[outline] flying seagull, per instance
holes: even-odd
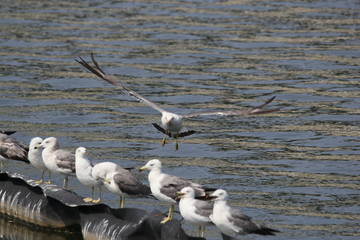
[[[205,196],[206,192],[205,188],[201,186],[201,185],[179,177],[163,173],[161,170],[162,166],[161,161],[157,159],[154,159],[147,162],[147,164],[140,168],[140,171],[149,170],[148,178],[150,185],[151,191],[155,198],[162,202],[166,203],[170,205],[169,209],[168,216],[163,219],[160,223],[165,223],[173,218],[174,206],[177,202],[177,192],[181,191],[185,187],[189,186],[193,188],[196,196]]]
[[[199,227],[199,237],[203,238],[205,231],[205,226],[213,224],[209,216],[211,215],[213,210],[214,202],[210,201],[205,196],[204,199],[195,198],[195,192],[193,188],[189,187],[184,187],[178,194],[180,198],[179,207],[180,213],[186,222]]]
[[[226,191],[222,189],[218,189],[209,196],[215,203],[214,204],[213,212],[210,216],[210,218],[215,225],[217,226],[221,233],[236,239],[242,235],[244,235],[252,233],[262,235],[275,235],[275,233],[280,231],[273,229],[260,225],[252,221],[250,217],[242,213],[239,209],[235,209],[229,206],[227,202],[228,195]]]
[[[83,147],[80,147],[76,149],[75,154],[75,162],[76,176],[80,183],[84,184],[83,185],[91,187],[92,192],[91,193],[91,197],[82,199],[86,202],[99,203],[101,200],[101,186],[103,185],[103,181],[99,179],[95,179],[92,175],[93,167],[93,165],[86,155],[87,150]],[[94,190],[95,186],[99,188],[99,195],[98,199],[94,199]]]
[[[42,157],[44,162],[46,166],[51,172],[58,173],[64,175],[63,189],[67,189],[68,180],[68,176],[76,176],[75,171],[75,155],[69,151],[65,150],[59,148],[59,143],[55,137],[47,137],[40,145],[44,148],[42,152]]]
[[[279,108],[269,109],[261,109],[265,106],[272,102],[275,96],[268,100],[264,103],[262,105],[244,110],[224,111],[213,111],[197,112],[185,114],[178,114],[169,112],[165,110],[155,103],[146,98],[133,90],[117,82],[110,76],[105,73],[100,67],[92,52],[91,57],[94,67],[87,63],[83,58],[79,57],[80,60],[74,59],[79,63],[96,75],[107,82],[120,88],[124,93],[133,97],[147,105],[152,108],[158,111],[162,114],[161,121],[161,125],[153,123],[154,127],[164,134],[162,141],[162,146],[166,145],[166,138],[167,136],[175,138],[176,142],[175,146],[175,150],[178,150],[178,138],[187,136],[196,133],[192,130],[188,131],[183,126],[183,119],[200,116],[215,115],[225,116],[230,115],[245,116],[250,115],[263,114],[275,112],[280,110]]]

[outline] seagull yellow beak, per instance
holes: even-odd
[[[34,148],[35,149],[41,148],[42,147],[41,143],[37,144],[36,144]]]
[[[218,196],[214,196],[210,194],[210,195],[205,196],[205,200],[206,199],[210,201],[214,201],[217,197],[218,199]]]
[[[147,170],[147,167],[145,166],[143,166],[138,170],[142,171]]]
[[[107,179],[101,178],[101,180],[105,183],[111,184],[110,183],[112,182]]]
[[[178,200],[182,198],[185,194],[181,192],[177,192],[177,194],[176,192],[177,196],[175,200]]]

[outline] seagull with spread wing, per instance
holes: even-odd
[[[83,58],[79,57],[81,59],[76,61],[82,65],[94,74],[101,78],[109,83],[118,87],[126,94],[131,96],[144,103],[150,107],[158,111],[162,114],[161,121],[161,125],[154,123],[152,125],[165,135],[162,141],[162,146],[166,145],[166,136],[173,137],[176,139],[175,149],[178,150],[178,138],[187,136],[196,133],[192,130],[188,131],[183,126],[183,119],[199,116],[216,115],[225,116],[230,115],[245,116],[250,115],[263,114],[275,112],[280,110],[279,108],[269,109],[261,109],[265,106],[272,102],[275,97],[273,97],[261,105],[256,107],[244,110],[222,111],[212,111],[198,112],[186,114],[177,114],[166,111],[155,103],[144,97],[138,93],[127,87],[117,82],[110,76],[105,73],[100,67],[95,58],[91,52],[91,57],[94,67],[87,63]]]

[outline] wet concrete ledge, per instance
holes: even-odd
[[[117,209],[111,208],[105,204],[100,204],[84,203],[82,197],[71,191],[64,190],[55,185],[40,184],[36,184],[34,180],[29,179],[25,176],[16,173],[0,172],[0,213],[5,219],[10,219],[22,225],[28,226],[42,232],[56,233],[60,235],[64,235],[73,239],[111,239],[134,240],[146,240],[150,239],[159,240],[188,240],[205,239],[187,236],[181,226],[180,222],[174,219],[165,224],[159,224],[163,217],[162,213],[156,210],[150,213],[140,209],[131,208]]]

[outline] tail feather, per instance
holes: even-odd
[[[261,227],[249,233],[252,233],[262,235],[277,235],[274,233],[279,232],[280,232],[280,231],[267,227],[263,226],[259,226]]]
[[[166,132],[165,129],[160,126],[160,125],[156,123],[152,123],[153,126],[159,131],[164,134],[165,134],[170,137],[176,137],[170,132]],[[190,130],[188,131],[178,133],[177,137],[185,137],[193,134],[197,132],[193,130]]]

